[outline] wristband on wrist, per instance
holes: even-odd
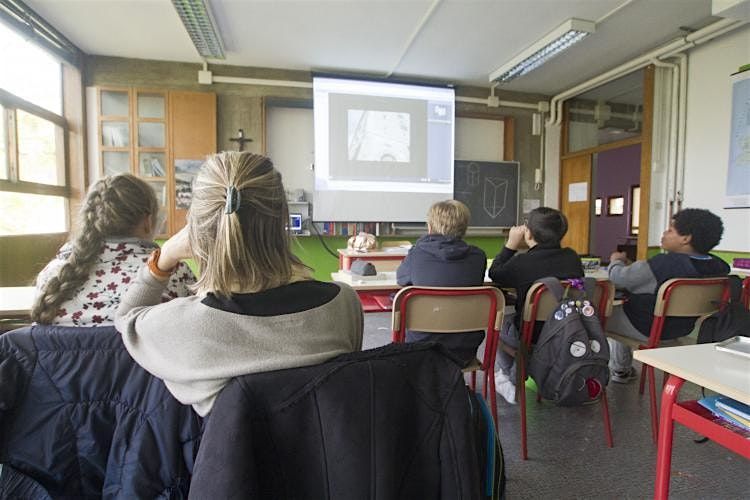
[[[169,278],[174,271],[176,270],[177,266],[165,271],[158,267],[158,262],[160,255],[161,250],[158,248],[153,250],[149,257],[147,261],[147,265],[150,271],[155,277],[163,279]]]

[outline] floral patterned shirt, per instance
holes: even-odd
[[[107,239],[101,254],[90,272],[88,280],[77,289],[73,297],[60,305],[58,314],[53,324],[68,326],[92,327],[113,325],[116,311],[119,305],[121,296],[151,253],[157,247],[155,243],[134,238]],[[180,262],[176,270],[171,276],[162,298],[162,302],[167,302],[173,298],[193,295],[188,286],[196,282],[194,274],[184,262]],[[41,293],[42,288],[47,281],[56,275],[69,256],[72,250],[70,244],[66,243],[58,252],[57,256],[38,275],[36,284],[37,294]]]

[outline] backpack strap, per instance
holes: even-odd
[[[584,289],[586,297],[593,305],[596,287],[596,279],[592,277],[585,277],[584,280]]]
[[[559,302],[563,299],[564,291],[559,279],[552,277],[539,278],[535,283],[541,283],[545,285],[553,294],[558,302]]]

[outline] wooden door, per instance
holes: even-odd
[[[561,210],[568,220],[568,231],[561,243],[563,247],[569,246],[581,255],[589,253],[590,220],[591,206],[591,154],[584,155],[563,159],[561,166]]]
[[[215,93],[180,91],[169,91],[170,102],[171,158],[170,167],[172,171],[170,190],[171,196],[172,224],[171,233],[175,232],[184,227],[190,195],[185,199],[183,190],[187,189],[190,184],[190,174],[181,171],[178,167],[192,161],[200,163],[209,155],[216,152],[217,144],[216,103],[216,97]]]

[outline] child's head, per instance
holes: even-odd
[[[470,219],[470,211],[466,205],[459,201],[455,200],[446,200],[433,204],[430,208],[427,215],[427,222],[430,233],[435,233],[440,234],[448,238],[459,239],[465,235]]]
[[[566,233],[568,228],[567,218],[561,212],[555,209],[547,207],[539,207],[530,212],[527,219],[526,226],[536,244],[542,247],[557,246]]]
[[[71,252],[66,262],[60,269],[56,277],[50,278],[32,308],[32,319],[38,323],[47,324],[51,323],[57,315],[59,305],[72,297],[73,293],[88,279],[88,275],[102,249],[105,239],[109,237],[151,237],[158,214],[158,203],[153,189],[145,182],[130,174],[121,174],[100,179],[91,186],[80,209],[76,229],[70,242]]]
[[[677,252],[690,251],[690,246],[696,253],[706,254],[720,242],[723,232],[723,224],[720,218],[708,210],[702,209],[688,208],[674,214],[670,226],[662,235],[662,246],[666,251]]]
[[[213,292],[227,297],[233,290],[260,291],[288,283],[292,278],[293,266],[301,262],[291,253],[288,226],[288,210],[281,176],[267,157],[246,152],[224,152],[208,157],[194,181],[192,202],[188,217],[188,224],[191,249],[202,273],[195,287],[200,292]]]

